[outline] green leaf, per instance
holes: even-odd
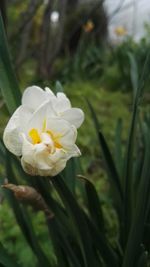
[[[42,177],[32,177],[32,178],[25,173],[24,172],[19,161],[14,156],[13,158],[13,162],[15,165],[20,176],[24,179],[32,186],[36,188],[42,196],[47,204],[50,210],[55,214],[54,218],[48,219],[49,218],[46,219],[50,235],[51,240],[53,244],[54,249],[57,260],[59,266],[66,267],[68,261],[70,261],[73,266],[80,267],[79,261],[77,260],[80,260],[79,253],[75,254],[75,250],[76,251],[78,247],[75,243],[74,237],[72,235],[72,227],[68,224],[70,223],[63,208],[56,201],[52,196],[52,187],[49,182],[48,179],[46,179]],[[74,251],[72,248],[72,240],[74,240]],[[70,234],[71,237],[70,244],[68,239],[67,238]],[[66,256],[66,252],[67,250],[67,254]],[[76,245],[76,250],[75,248]]]
[[[107,170],[111,183],[113,187],[113,194],[116,206],[118,209],[119,213],[121,213],[121,210],[123,198],[123,194],[119,177],[116,167],[114,162],[107,144],[105,139],[102,133],[100,131],[99,134],[99,139],[101,146],[102,151],[106,166]]]
[[[91,112],[92,117],[95,127],[101,150],[103,154],[103,158],[104,158],[107,169],[108,175],[110,179],[111,183],[113,187],[113,191],[114,201],[117,206],[118,212],[121,213],[121,205],[123,198],[123,192],[121,186],[119,175],[116,168],[115,164],[112,157],[105,139],[101,131],[100,132],[100,127],[98,119],[91,103],[87,100],[88,105]]]
[[[18,266],[22,267],[17,263],[13,260],[13,259],[8,253],[6,249],[5,249],[1,243],[0,244],[0,263],[4,265],[1,266],[8,267],[20,267]]]
[[[67,165],[63,172],[63,175],[67,184],[69,188],[72,192],[74,195],[75,193],[76,177],[77,173],[76,172],[77,168],[76,167],[76,159],[73,158],[71,159],[67,162]]]
[[[138,190],[137,200],[137,204],[133,215],[134,215],[129,235],[127,244],[124,258],[123,267],[133,267],[135,262],[137,261],[138,253],[140,249],[140,246],[142,242],[144,230],[146,219],[148,215],[148,207],[150,199],[149,193],[150,189],[150,174],[149,170],[150,162],[150,137],[147,141],[146,151],[144,156],[144,160],[143,164],[142,173],[140,184]]]
[[[140,102],[143,90],[144,85],[147,78],[147,74],[149,70],[149,67],[150,51],[147,55],[144,66],[143,67],[143,71],[140,78],[138,83],[138,87],[136,90],[136,94],[134,99],[132,116],[131,121],[128,138],[126,153],[125,157],[124,174],[124,205],[123,209],[124,219],[123,218],[124,224],[124,231],[122,231],[124,234],[123,241],[125,247],[126,241],[127,243],[128,234],[130,230],[131,223],[132,217],[132,191],[131,189],[133,185],[133,178],[132,180],[133,174],[133,170],[134,150],[135,136],[137,124],[138,113],[138,109]]]
[[[75,260],[76,257],[80,258],[79,255],[80,254],[74,255],[74,251],[72,250],[71,245],[67,239],[68,236],[71,235],[71,244],[73,239],[74,241],[74,247],[75,245],[75,240],[73,236],[72,237],[73,227],[69,225],[71,223],[70,222],[67,215],[65,210],[56,201],[52,196],[52,188],[48,180],[42,177],[32,177],[31,184],[33,186],[39,191],[47,204],[50,210],[52,210],[55,215],[55,217],[51,220],[47,220],[48,227],[54,248],[58,263],[62,266],[66,266],[65,263],[65,257],[67,263],[68,259],[73,263],[76,263],[75,267],[76,266],[80,266],[78,261],[77,259]],[[67,255],[66,255],[65,247],[70,247],[70,249],[67,249],[68,253]]]
[[[96,267],[97,266],[96,262],[96,258],[94,256],[92,246],[92,242],[84,215],[82,211],[78,205],[74,197],[67,187],[61,176],[56,176],[58,177],[51,178],[51,180],[55,188],[60,196],[71,216],[72,220],[76,226],[79,243],[80,248],[83,256],[84,266],[90,267],[94,262],[95,266]],[[85,237],[86,235],[86,239],[85,241]]]
[[[55,88],[56,93],[62,92],[63,94],[64,90],[62,84],[58,81],[56,81]]]
[[[5,31],[1,15],[0,13],[0,88],[9,112],[10,112],[10,114],[14,112],[16,108],[20,105],[21,99],[21,94],[18,85],[12,66],[8,48],[5,32]]]
[[[3,162],[4,162],[5,158],[5,149],[2,141],[0,138],[0,161]]]
[[[17,201],[12,192],[6,190],[5,193],[12,208],[18,224],[28,243],[36,256],[40,266],[51,267],[51,265],[49,261],[44,253],[41,248],[38,241],[29,216],[26,208],[21,205],[19,205],[18,201]],[[14,174],[12,167],[11,157],[9,152],[6,152],[6,177],[8,177],[8,180],[10,183],[17,184],[17,181]]]
[[[95,224],[98,229],[100,229],[103,233],[104,235],[104,222],[103,213],[100,200],[97,193],[95,188],[94,186],[89,180],[82,176],[79,176],[79,178],[83,179],[83,180],[85,184],[86,196],[87,194],[88,207],[92,221],[94,221]]]
[[[99,251],[99,252],[108,266],[118,266],[118,260],[116,255],[113,251],[109,245],[107,240],[106,239],[105,234],[103,212],[102,212],[100,200],[98,196],[94,186],[89,180],[84,177],[81,176],[85,183],[85,187],[87,195],[88,201],[88,205],[90,213],[90,220],[88,220],[88,224],[93,238],[93,242]]]
[[[118,119],[117,126],[116,125],[115,140],[115,147],[114,151],[115,159],[117,170],[119,174],[120,177],[122,177],[123,167],[123,162],[122,147],[122,142],[121,138],[122,130],[122,119]],[[123,184],[122,187],[123,189]]]
[[[103,260],[106,264],[106,266],[117,267],[119,267],[119,260],[116,253],[115,252],[108,243],[108,241],[105,237],[102,231],[101,233],[100,230],[94,226],[93,222],[89,219],[87,220],[88,224],[91,234],[93,243],[95,247],[99,252]]]
[[[73,266],[76,267],[80,267],[82,266],[80,260],[79,254],[76,254],[75,243],[74,245],[74,249],[72,246],[72,240],[69,244],[68,238],[69,234],[68,228],[67,227],[67,232],[65,232],[59,220],[57,220],[56,215],[48,224],[50,233],[55,250],[56,255],[58,264],[58,266],[62,266],[66,267],[67,264],[65,263],[70,263],[72,267]],[[67,255],[66,253],[67,251]]]
[[[91,114],[95,127],[98,138],[99,140],[99,137],[100,125],[97,117],[95,111],[93,107],[89,101],[90,100],[86,99],[89,109],[91,113]]]
[[[134,94],[134,99],[136,96],[136,95],[138,87],[139,76],[138,73],[138,67],[135,57],[132,53],[128,52],[128,56],[130,61],[130,73],[132,85]]]
[[[62,177],[58,176],[57,177],[51,178],[51,180],[53,184],[60,196],[71,216],[73,221],[75,224],[77,228],[77,232],[79,240],[79,244],[83,255],[84,262],[84,266],[91,266],[91,264],[96,267],[100,266],[100,261],[98,256],[96,252],[98,250],[101,255],[106,263],[110,262],[112,267],[117,267],[118,265],[116,256],[108,245],[102,233],[101,235],[100,232],[88,218],[86,214],[84,212],[80,207],[72,194],[69,190]],[[96,250],[94,249],[95,247],[96,245]]]

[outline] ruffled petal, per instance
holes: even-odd
[[[64,149],[68,149],[67,150],[75,144],[77,136],[77,131],[75,127],[70,125],[69,130],[68,128],[68,132],[67,130],[64,135],[61,137],[60,142]]]
[[[62,151],[56,151],[53,155],[49,154],[44,144],[33,145],[29,142],[28,141],[24,135],[24,140],[23,144],[22,155],[21,163],[24,170],[26,172],[31,175],[48,176],[54,176],[60,172],[65,168],[67,159],[65,153]]]
[[[27,87],[23,94],[22,99],[22,105],[24,105],[31,109],[33,111],[34,111],[39,108],[42,103],[43,105],[43,103],[48,101],[50,99],[50,95],[52,95],[49,93],[44,91],[44,90],[37,86],[30,86],[32,87]]]
[[[34,128],[39,129],[37,130],[42,131],[44,122],[47,123],[47,117],[50,116],[54,117],[55,114],[52,108],[50,100],[49,102],[43,103],[44,104],[40,106],[39,109],[36,110],[33,114],[29,122],[28,121],[27,129],[28,131]]]
[[[28,108],[21,106],[14,112],[14,113],[10,119],[4,131],[3,137],[4,143],[8,150],[17,156],[21,156],[22,152],[22,139],[20,133],[26,131],[26,127],[27,123],[30,119],[32,114]]]
[[[50,98],[54,97],[52,98],[56,98],[56,97],[53,92],[49,87],[45,87],[45,91],[48,97],[49,96]]]
[[[69,109],[65,111],[60,115],[62,119],[63,119],[67,120],[70,124],[76,126],[74,127],[79,128],[83,122],[84,120],[84,114],[82,110],[78,108],[73,108]]]
[[[77,157],[81,156],[81,152],[79,148],[78,149],[77,145],[74,144],[70,149],[70,150],[67,151],[68,156],[68,160],[73,157]]]
[[[77,131],[75,127],[71,125],[65,120],[64,120],[57,118],[49,118],[47,121],[47,130],[50,130],[54,136],[54,139],[56,136],[57,141],[62,145],[64,149],[66,149],[74,144],[76,140],[77,136]]]
[[[61,160],[60,159],[59,164],[57,164],[53,165],[53,167],[50,172],[49,176],[55,176],[63,170],[66,166],[67,161],[65,160]]]
[[[53,107],[57,114],[58,115],[65,111],[66,110],[71,108],[71,104],[69,100],[64,93],[57,93],[57,97],[54,101],[53,99]]]
[[[49,154],[47,150],[45,145],[41,143],[41,144],[34,145],[29,142],[24,135],[23,138],[22,157],[21,161],[24,171],[31,175],[45,175],[41,173],[43,172],[42,171],[47,173],[51,168],[51,166],[47,164],[48,154]]]
[[[66,121],[57,117],[55,118],[48,117],[47,120],[47,130],[51,130],[53,132],[57,134],[57,133],[63,135],[69,130],[70,126],[70,124]]]

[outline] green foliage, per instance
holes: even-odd
[[[136,77],[133,77],[132,68],[138,66],[138,73],[141,74],[142,70],[146,56],[149,52],[150,43],[149,40],[149,35],[150,34],[146,33],[145,37],[137,43],[132,38],[128,38],[121,43],[117,45],[108,47],[106,44],[104,45],[92,41],[88,42],[85,37],[81,38],[77,51],[70,57],[66,54],[65,59],[59,60],[59,64],[56,64],[56,70],[55,77],[59,77],[63,82],[74,81],[77,79],[83,81],[88,79],[100,82],[101,86],[113,90],[119,89],[124,91],[128,91],[132,89],[135,82]],[[147,90],[149,90],[149,77],[145,85]]]
[[[105,205],[109,203],[114,214],[116,225],[116,233],[112,241],[108,235],[106,227],[107,223],[103,200],[90,180],[81,175],[82,169],[78,161],[70,161],[63,173],[52,178],[35,177],[31,177],[24,173],[18,160],[9,153],[5,148],[2,141],[0,143],[0,159],[3,163],[3,171],[1,171],[1,184],[6,176],[9,182],[17,185],[21,183],[29,185],[37,189],[45,201],[50,212],[54,215],[48,217],[46,213],[38,214],[25,206],[9,191],[5,191],[5,196],[11,208],[10,218],[17,223],[16,229],[12,229],[11,237],[17,238],[18,231],[21,231],[21,241],[16,242],[18,246],[20,245],[25,252],[24,244],[26,244],[29,255],[29,266],[60,267],[97,267],[102,266],[121,267],[146,267],[148,263],[149,252],[150,248],[150,234],[149,230],[150,218],[150,174],[149,170],[150,160],[150,115],[146,111],[142,118],[139,112],[139,106],[143,90],[143,83],[147,74],[149,63],[149,54],[144,66],[141,77],[138,76],[140,72],[137,67],[137,61],[133,55],[128,53],[128,57],[130,66],[130,76],[134,90],[133,99],[133,109],[131,115],[131,120],[127,140],[124,149],[121,148],[122,120],[118,121],[115,134],[115,157],[112,153],[109,147],[110,145],[102,132],[102,121],[99,125],[98,116],[91,103],[93,99],[89,98],[87,87],[85,97],[88,98],[88,107],[92,117],[97,137],[97,148],[103,158],[104,169],[107,175],[107,181],[111,193],[107,195],[107,201]],[[16,80],[10,62],[2,25],[0,25],[0,33],[4,41],[0,48],[0,61],[2,66],[3,74],[0,78],[0,85],[1,89],[5,88],[3,95],[8,109],[10,113],[17,107],[20,95],[18,86],[14,87]],[[4,243],[1,236],[0,251],[0,260],[1,266],[10,267],[18,266],[28,264],[26,259],[23,263],[24,255],[17,255],[9,242]],[[62,90],[62,86],[57,81],[56,90]],[[103,89],[101,94],[97,100],[103,102]],[[39,230],[37,222],[43,226],[45,231]],[[3,50],[6,55],[6,60],[2,54]],[[9,226],[3,226],[5,231]],[[33,213],[35,218],[30,219]],[[90,128],[86,131],[89,135]],[[39,235],[43,231],[42,238]],[[77,175],[79,179],[77,183]]]
[[[109,91],[102,87],[101,87],[99,83],[78,81],[74,83],[69,83],[64,86],[65,91],[71,100],[73,104],[73,106],[82,107],[86,115],[85,117],[85,121],[83,125],[80,130],[80,133],[78,137],[78,143],[84,156],[81,160],[83,164],[86,168],[92,166],[92,162],[96,162],[95,158],[99,158],[99,149],[97,145],[97,140],[94,127],[91,120],[90,113],[88,106],[85,99],[88,98],[93,105],[95,111],[97,115],[100,119],[100,124],[102,129],[104,133],[107,137],[109,141],[109,144],[113,150],[114,144],[114,138],[117,118],[122,118],[123,120],[122,143],[126,140],[127,134],[127,129],[129,125],[128,118],[130,114],[131,99],[131,94],[128,95],[118,91],[113,92]]]
[[[18,104],[19,106],[20,99],[21,97],[18,84],[17,83],[16,78],[13,71],[11,64],[10,57],[7,45],[6,38],[4,30],[4,28],[1,16],[0,17],[0,50],[1,54],[0,61],[0,71],[1,75],[0,84],[0,88],[8,109],[11,114],[15,109]]]

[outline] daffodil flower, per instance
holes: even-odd
[[[21,157],[21,163],[25,171],[31,175],[50,176],[55,176],[65,168],[67,162],[71,157],[75,157],[81,154],[79,149],[76,145],[77,129],[80,126],[84,119],[84,115],[82,109],[72,108],[69,100],[64,93],[58,93],[56,97],[48,87],[45,91],[38,87],[33,86],[26,89],[22,98],[22,104],[14,113],[10,119],[5,129],[3,137],[5,145],[9,151],[16,155]]]
[[[47,104],[45,103],[49,102],[49,108],[51,117],[58,117],[66,120],[76,127],[76,129],[80,127],[84,119],[84,114],[82,110],[78,108],[72,108],[69,100],[64,93],[59,93],[55,96],[53,92],[47,87],[43,91],[40,87],[36,86],[32,86],[25,89],[22,99],[22,106],[23,106],[27,107],[29,111],[33,113],[35,111],[42,105]]]

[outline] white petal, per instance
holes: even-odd
[[[26,129],[27,122],[30,120],[31,114],[30,110],[28,108],[21,106],[14,112],[14,113],[10,119],[4,131],[3,137],[4,143],[8,150],[14,154],[18,156],[20,156],[22,152],[21,153],[22,147],[22,139],[20,133],[25,131]]]
[[[56,98],[56,97],[51,89],[47,87],[45,87],[45,91],[47,94],[47,96]]]
[[[51,155],[48,156],[46,152],[42,151],[43,150],[36,147],[39,145],[34,146],[29,144],[27,140],[24,148],[23,155],[23,156],[21,160],[22,166],[25,172],[26,172],[31,175],[48,176],[54,176],[60,172],[65,168],[66,164],[66,158],[61,158],[61,154],[59,150],[59,153],[51,158]]]
[[[75,144],[77,136],[77,131],[75,127],[70,125],[69,129],[65,133],[60,139],[60,144],[64,147],[62,148],[67,149],[71,147]]]
[[[25,161],[23,157],[21,159],[21,164],[24,171],[28,174],[32,176],[34,176],[38,175],[37,169],[30,164]]]
[[[53,100],[53,107],[56,112],[58,115],[66,110],[71,108],[71,104],[69,100],[64,93],[57,93],[57,98],[56,98],[54,102]]]
[[[56,164],[57,163],[61,160],[66,160],[67,162],[67,153],[62,149],[56,149],[55,153],[54,153],[50,155],[49,156],[49,160],[52,164]]]
[[[67,162],[67,153],[65,152],[61,149],[57,149],[55,153],[50,155],[49,157],[50,163],[51,161],[51,166],[53,166],[53,167],[50,174],[48,175],[53,176],[54,176],[61,172],[65,167]]]
[[[37,130],[42,131],[44,121],[47,120],[47,116],[54,116],[54,113],[51,106],[51,102],[49,101],[50,102],[42,103],[44,104],[40,106],[39,109],[36,110],[33,114],[27,126],[27,129],[28,131],[34,128],[39,129]]]
[[[54,165],[51,171],[50,172],[49,176],[55,176],[63,170],[66,166],[67,161],[65,160],[61,160],[58,164]]]
[[[57,117],[56,118],[52,118],[50,117],[48,118],[47,119],[47,130],[51,130],[53,132],[57,134],[57,133],[63,135],[69,130],[70,126],[70,124],[66,121]]]
[[[84,120],[84,114],[82,110],[78,108],[73,108],[69,109],[65,111],[61,114],[61,118],[66,120],[72,125],[73,125],[78,128],[80,127]]]
[[[34,167],[26,162],[22,158],[21,163],[23,168],[25,172],[33,176],[46,176],[44,177],[51,176],[55,176],[63,170],[66,166],[66,161],[62,161],[58,164],[55,165],[51,168],[50,166],[49,169],[39,169],[35,167]]]
[[[80,149],[76,146],[78,145],[73,145],[72,147],[68,152],[68,159],[70,159],[72,157],[77,157],[81,156],[81,154]]]
[[[35,167],[35,160],[34,156],[35,152],[35,146],[28,141],[24,133],[22,136],[23,140],[22,151],[22,160],[26,162],[34,167]]]
[[[54,135],[55,136],[60,136],[60,140],[59,141],[61,145],[62,145],[65,150],[66,147],[66,149],[74,144],[76,140],[77,134],[76,128],[68,123],[67,121],[58,118],[52,119],[54,118],[49,118],[47,121],[47,129],[51,131]]]
[[[44,90],[43,91],[40,87],[36,86],[32,86],[27,88],[26,89],[23,94],[22,99],[22,104],[28,107],[33,111],[37,109],[42,103],[48,100],[47,97],[47,95]]]
[[[25,135],[24,134],[23,138],[22,157],[21,162],[24,170],[31,175],[35,175],[46,176],[51,175],[51,171],[53,168],[53,163],[49,158],[49,151],[48,151],[46,146],[42,143],[34,145],[32,144],[27,140]]]

